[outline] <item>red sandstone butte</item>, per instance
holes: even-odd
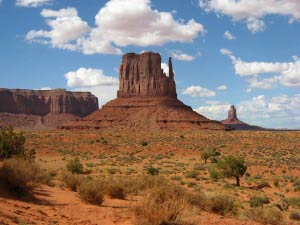
[[[222,124],[226,125],[233,129],[240,130],[265,130],[264,128],[257,126],[250,125],[241,121],[238,119],[236,109],[234,105],[231,105],[229,110],[228,113],[228,117],[227,119],[222,121]]]
[[[86,117],[81,121],[59,127],[63,129],[85,129],[90,128],[108,130],[171,130],[200,129],[224,130],[228,128],[219,122],[210,120],[192,110],[192,108],[186,105],[177,99],[176,87],[174,79],[174,75],[171,57],[169,60],[169,74],[165,74],[161,67],[161,57],[158,53],[148,52],[140,54],[129,53],[123,56],[119,76],[120,84],[118,94],[118,98],[111,101],[106,104],[99,110]]]

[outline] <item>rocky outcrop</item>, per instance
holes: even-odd
[[[177,99],[173,68],[171,58],[169,60],[169,72],[168,77],[163,71],[161,67],[161,58],[159,54],[150,52],[139,54],[132,53],[124,55],[122,61],[120,68],[120,85],[118,93],[118,98],[109,102],[99,110],[86,117],[82,120],[77,122],[62,126],[61,129],[85,129],[89,128],[107,130],[135,130],[139,131],[144,130],[148,131],[157,130],[209,129],[214,130],[224,130],[228,128],[219,122],[210,120],[199,114],[193,111],[191,107],[187,106]]]
[[[98,109],[98,100],[95,96],[88,92],[70,92],[63,89],[49,90],[35,90],[13,89],[0,89],[0,126],[12,125],[16,127],[28,128],[39,127],[55,127],[64,122],[81,118],[90,114]]]
[[[229,110],[228,113],[228,117],[227,119],[222,121],[222,124],[226,125],[234,129],[239,130],[265,130],[264,128],[257,126],[250,125],[241,121],[238,119],[236,109],[234,105],[231,105]]]
[[[166,75],[161,67],[161,56],[157,53],[150,52],[146,52],[142,54],[129,53],[123,56],[121,65],[120,66],[119,86],[118,97],[150,96],[162,96],[174,98],[177,98],[176,89],[174,78],[174,74],[173,69],[171,58],[169,60],[169,73],[170,74]]]
[[[64,113],[71,114],[81,117],[87,116],[98,109],[98,100],[95,96],[88,92],[69,92],[62,89],[50,90],[35,90],[13,89],[0,89],[0,112],[23,114],[28,114],[41,116],[45,116],[48,114],[60,114]]]

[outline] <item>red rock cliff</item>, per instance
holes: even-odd
[[[174,80],[174,75],[171,58],[169,60],[169,72],[168,76],[164,73],[161,67],[161,58],[160,54],[151,52],[146,52],[141,54],[129,53],[123,56],[122,61],[120,68],[120,76],[119,78],[120,82],[119,86],[118,97],[152,96],[159,96],[166,97],[177,98],[175,81]]]
[[[0,112],[20,114],[28,114],[32,115],[45,116],[49,114],[72,114],[81,117],[87,116],[98,109],[98,100],[95,96],[88,92],[69,92],[62,89],[50,90],[34,90],[12,89],[0,89]]]

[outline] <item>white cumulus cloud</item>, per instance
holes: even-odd
[[[203,106],[193,109],[200,114],[205,116],[210,119],[217,120],[222,120],[226,118],[228,110],[229,110],[230,106],[230,104],[228,103],[224,103],[216,101],[207,101],[205,106]]]
[[[296,21],[300,21],[300,1],[296,0],[199,0],[199,5],[208,12],[214,12],[218,14],[229,16],[235,21],[244,21],[247,25],[248,29],[253,33],[259,32],[264,30],[266,26],[263,20],[265,16],[270,15],[279,15],[288,17],[290,22]]]
[[[72,71],[65,74],[65,78],[67,79],[67,86],[72,88],[77,87],[84,87],[103,86],[111,86],[118,85],[119,81],[115,78],[110,76],[106,76],[103,71],[103,70],[99,69],[85,68],[80,68],[76,71]]]
[[[52,0],[16,0],[16,5],[22,7],[36,7],[44,5],[51,4],[52,2]],[[2,0],[0,2],[1,4]]]
[[[114,86],[102,86],[84,87],[80,87],[71,89],[72,91],[89,92],[90,92],[95,95],[98,99],[98,100],[99,107],[103,106],[106,103],[111,100],[115,99],[117,96],[118,86],[116,85],[112,85]]]
[[[150,46],[161,46],[167,43],[172,42],[189,43],[205,32],[204,26],[192,19],[185,22],[181,20],[175,20],[172,13],[160,11],[151,8],[151,0],[110,0],[99,11],[95,17],[95,27],[90,28],[87,23],[78,16],[76,9],[72,8],[62,9],[58,11],[51,11],[51,17],[48,13],[42,12],[41,15],[48,19],[46,21],[50,27],[50,31],[41,30],[28,32],[26,40],[29,40],[51,45],[53,47],[61,48],[80,51],[86,54],[94,54],[98,53],[107,54],[122,54],[121,48],[132,45],[141,47]]]
[[[168,64],[164,63],[161,63],[161,67],[166,75],[169,76],[169,68]]]
[[[87,68],[79,68],[78,70],[69,72],[64,75],[67,81],[67,86],[73,91],[87,91],[92,93],[98,97],[99,106],[103,105],[107,102],[117,97],[117,93],[119,81],[115,78],[110,76],[106,76],[103,71],[104,70],[99,69]]]
[[[195,60],[196,57],[202,53],[199,52],[195,55],[193,55],[195,56],[187,54],[182,52],[183,51],[176,50],[172,50],[174,51],[170,51],[170,55],[175,59],[181,61],[191,61]]]
[[[78,38],[79,38],[83,35],[88,32],[90,28],[86,22],[81,20],[75,8],[67,8],[56,11],[45,9],[41,11],[41,15],[47,19],[46,23],[50,26],[51,30],[48,31],[44,30],[32,30],[26,34],[26,40],[32,42],[36,42],[50,45],[52,47],[60,48],[64,49],[73,50],[77,50],[78,46],[76,42]]]
[[[222,86],[218,86],[217,89],[217,90],[221,91],[225,91],[229,88],[225,85],[220,85]]]
[[[266,28],[265,22],[264,21],[259,19],[253,18],[251,18],[251,17],[247,19],[247,26],[248,30],[250,30],[253,34],[264,31]]]
[[[251,99],[242,101],[236,105],[238,118],[245,122],[253,125],[257,125],[269,128],[289,128],[300,129],[300,94],[296,95],[290,96],[284,94],[282,95],[276,96],[268,98],[264,95],[255,96]],[[215,101],[207,101],[206,104],[195,109],[199,113],[211,119],[219,120],[223,120],[227,117],[227,113],[231,104]]]
[[[220,52],[224,55],[228,55],[232,62],[234,66],[235,72],[238,75],[242,77],[246,77],[246,81],[250,84],[250,91],[252,88],[271,89],[273,85],[279,81],[283,85],[289,87],[300,87],[300,62],[299,58],[295,56],[293,57],[294,61],[288,62],[259,62],[255,61],[251,62],[246,62],[240,59],[235,57],[231,51],[226,49],[221,49]],[[270,77],[264,78],[259,78],[263,75],[267,75]]]
[[[216,96],[216,92],[213,91],[203,87],[199,86],[191,86],[182,91],[182,94],[191,96],[192,97],[212,97]]]
[[[228,40],[233,40],[237,38],[231,33],[231,32],[227,30],[227,31],[224,32],[224,37]]]

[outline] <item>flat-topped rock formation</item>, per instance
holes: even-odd
[[[6,89],[0,88],[0,126],[5,126],[12,125],[18,128],[30,128],[55,127],[64,122],[81,118],[86,116],[97,110],[98,110],[98,100],[95,96],[88,92],[70,92],[62,89],[48,90],[36,90],[14,89]]]
[[[177,99],[176,87],[171,57],[169,60],[169,74],[165,74],[161,67],[161,55],[151,52],[146,52],[141,54],[136,54],[132,53],[124,55],[120,67],[120,84],[118,94],[118,98],[109,102],[99,110],[86,117],[82,120],[74,123],[59,127],[63,129],[85,129],[90,128],[108,130],[162,130],[203,129],[224,130],[228,128],[219,122],[210,120],[199,114],[193,111],[191,107],[187,106]]]
[[[119,86],[118,97],[151,96],[159,96],[164,97],[177,98],[176,89],[174,78],[174,74],[173,69],[171,58],[169,60],[169,73],[170,74],[166,75],[161,67],[161,56],[157,53],[148,52],[141,54],[129,53],[123,56],[121,66],[120,64],[119,78],[120,82]]]
[[[241,121],[238,119],[236,109],[234,105],[231,105],[229,110],[228,113],[228,117],[227,119],[222,121],[222,124],[226,125],[234,129],[239,130],[265,130],[264,128],[257,126],[250,125]]]

